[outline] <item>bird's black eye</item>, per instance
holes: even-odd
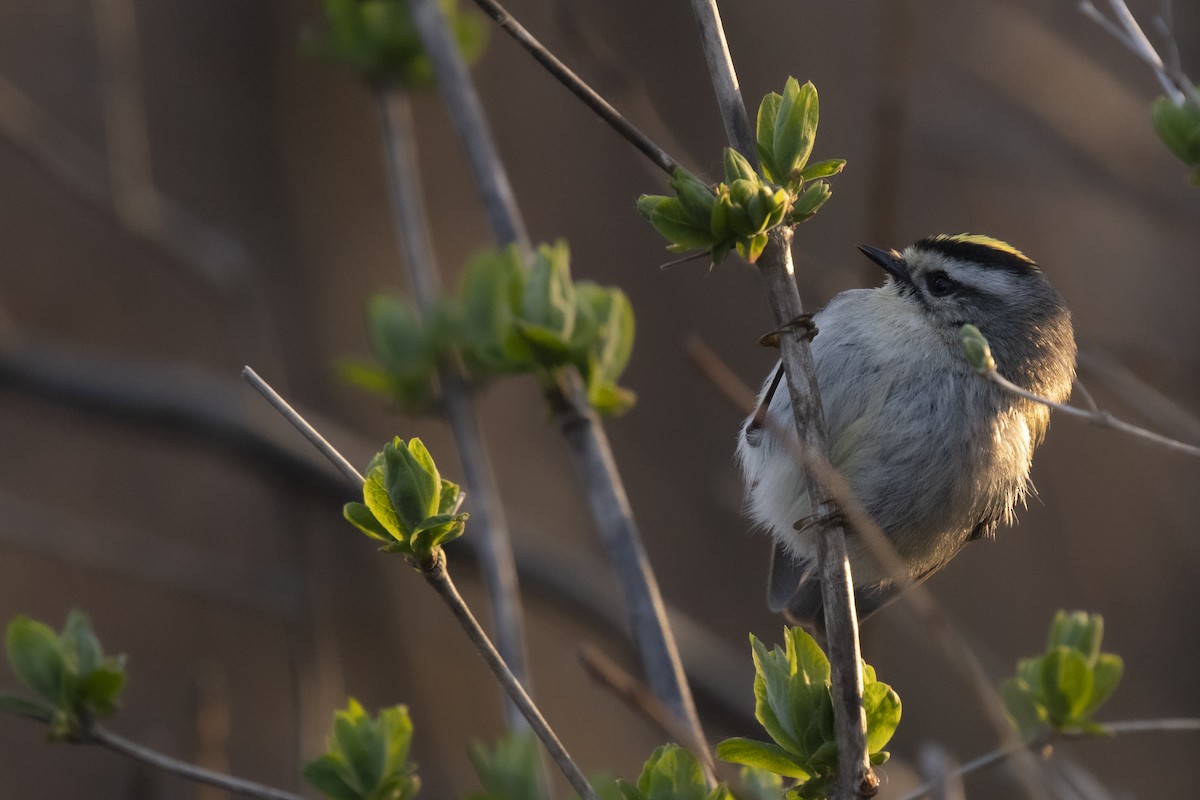
[[[926,285],[930,293],[935,296],[944,296],[951,293],[957,288],[958,284],[944,272],[940,271],[936,271],[928,275],[926,279]]]

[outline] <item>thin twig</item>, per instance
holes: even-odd
[[[472,515],[470,544],[474,547],[490,603],[497,646],[507,664],[526,688],[532,691],[522,605],[507,518],[501,502],[491,458],[481,432],[467,379],[458,353],[448,354],[439,369],[443,407],[457,443]],[[402,246],[420,313],[430,320],[439,297],[437,262],[421,188],[410,94],[400,88],[381,88],[376,92],[383,123],[396,232]],[[515,706],[506,704],[509,729],[524,729],[525,719]]]
[[[364,476],[285,400],[250,367],[245,365],[242,374],[243,379],[257,391],[311,443],[350,480],[360,484],[364,482]]]
[[[759,164],[755,135],[752,130],[726,39],[716,0],[692,0],[691,5],[700,33],[701,42],[728,141],[732,147],[743,155],[757,171]]]
[[[456,42],[452,39],[443,13],[435,0],[409,0],[410,11],[425,52],[433,63],[434,73],[453,125],[462,140],[494,237],[500,242],[518,242],[524,250],[529,246],[528,234],[520,217],[506,212],[515,205],[512,186],[498,156],[480,99],[471,81]]]
[[[1194,104],[1199,102],[1195,88],[1187,77],[1172,65],[1166,64],[1150,42],[1123,0],[1108,0],[1117,19],[1115,23],[1103,14],[1088,0],[1082,0],[1077,4],[1080,11],[1107,31],[1137,57],[1151,67],[1164,90],[1175,104],[1182,105],[1189,96]]]
[[[1200,459],[1200,447],[1175,440],[1133,425],[1113,417],[1110,413],[1103,411],[1095,412],[1055,402],[1032,393],[1012,383],[997,372],[994,367],[983,374],[989,380],[1009,392],[1026,399],[1045,405],[1050,408],[1086,421],[1097,426],[1120,431],[1146,442],[1158,445],[1171,451]]]
[[[422,574],[448,606],[498,681],[525,716],[533,730],[570,784],[583,800],[598,800],[597,794],[573,760],[489,639],[458,592],[447,571],[444,552],[439,549],[437,558],[432,566],[422,569]]]
[[[827,491],[808,473],[804,489],[811,500],[815,519],[827,521],[815,536],[830,664],[838,764],[833,796],[841,800],[876,794],[880,782],[871,767],[867,747],[860,646],[852,577],[843,528],[837,521]],[[704,42],[704,50],[731,145],[748,158],[757,151],[714,0],[692,0]],[[794,334],[779,337],[798,440],[806,450],[827,458],[828,444],[822,406],[808,339]],[[784,328],[804,314],[795,280],[791,249],[793,229],[786,227],[773,229],[758,264],[777,328]]]
[[[560,381],[560,392],[551,398],[552,406],[584,486],[590,508],[607,555],[621,588],[635,641],[650,688],[680,720],[694,731],[691,740],[705,740],[655,575],[649,561],[607,438],[595,413],[588,403],[586,389],[578,372],[572,368],[563,371]]]
[[[528,695],[518,682],[457,591],[446,570],[444,551],[438,547],[434,562],[421,568],[421,573],[447,603],[477,649],[510,697],[514,701],[567,779],[584,800],[598,800],[594,792]],[[252,370],[247,366],[242,375],[315,446],[335,464],[348,466],[361,485],[364,479],[335,448],[331,445],[300,415]]]
[[[618,133],[633,145],[669,175],[680,165],[674,159],[622,115],[609,103],[556,57],[495,0],[475,0],[476,4],[556,78]]]
[[[948,777],[964,777],[1002,762],[1018,753],[1043,750],[1054,741],[1064,740],[1099,739],[1104,738],[1093,733],[1074,731],[1051,732],[1030,742],[1006,746],[977,757],[947,774]],[[1200,732],[1200,718],[1170,718],[1160,719],[1134,720],[1102,723],[1102,727],[1111,735],[1124,735],[1154,733],[1179,733]],[[904,795],[900,800],[918,800],[932,794],[934,787],[927,783]]]
[[[695,755],[710,773],[716,774],[716,765],[712,751],[707,742],[696,740],[694,732],[680,721],[678,717],[660,701],[646,685],[632,675],[596,646],[586,642],[580,646],[579,657],[587,672],[596,680],[611,690],[632,708],[661,729]]]
[[[83,741],[93,743],[160,770],[194,781],[246,796],[271,800],[303,800],[302,796],[297,794],[209,770],[175,759],[131,741],[94,724],[83,735]]]
[[[650,686],[669,708],[697,732],[697,739],[704,738],[657,584],[646,555],[606,435],[588,401],[581,377],[573,367],[561,370],[560,388],[552,402],[584,483],[592,514],[624,594],[633,632]],[[440,90],[480,180],[509,185],[457,47],[450,37],[436,0],[409,0],[416,28],[431,59]],[[497,201],[484,203],[499,244],[517,243],[527,255],[530,245],[524,240],[519,211],[511,194],[484,192]]]

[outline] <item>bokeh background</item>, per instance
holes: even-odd
[[[449,476],[460,472],[443,422],[403,416],[335,378],[337,360],[365,353],[363,303],[376,290],[406,290],[388,203],[377,107],[350,73],[301,55],[300,32],[318,16],[314,1],[5,0],[0,15],[0,618],[26,612],[59,626],[70,607],[86,608],[108,649],[129,654],[130,684],[114,730],[183,758],[296,790],[300,765],[321,750],[331,713],[353,694],[368,707],[409,703],[426,797],[454,798],[477,786],[464,751],[504,730],[498,691],[438,600],[401,561],[384,557],[340,519],[340,503],[351,495],[237,377],[249,363],[302,408],[358,463],[394,434],[423,437]],[[1114,413],[1196,442],[1200,359],[1200,193],[1149,128],[1149,104],[1159,91],[1151,72],[1066,1],[882,0],[860,3],[726,2],[726,31],[749,105],[793,75],[819,86],[823,115],[814,158],[848,158],[830,204],[796,236],[802,297],[814,309],[839,290],[880,281],[853,245],[901,246],[930,232],[985,232],[1013,242],[1039,261],[1073,308],[1087,388]],[[607,428],[665,598],[706,630],[685,637],[691,665],[718,675],[699,696],[710,737],[754,734],[747,632],[776,642],[782,623],[764,610],[767,540],[746,529],[732,453],[739,412],[701,377],[684,352],[685,337],[700,336],[747,382],[758,383],[775,356],[755,343],[771,322],[755,270],[733,258],[714,270],[698,262],[663,270],[663,241],[633,210],[638,194],[663,191],[665,179],[498,32],[474,74],[534,240],[570,239],[575,277],[621,285],[638,315],[638,342],[624,382],[640,395],[634,410]],[[994,541],[975,544],[928,584],[998,678],[1040,647],[1055,609],[1081,608],[1105,614],[1108,648],[1124,655],[1128,672],[1104,719],[1200,715],[1195,663],[1200,653],[1200,465],[1058,417],[1034,467],[1040,498]],[[636,660],[591,595],[617,600],[562,441],[532,380],[512,379],[489,388],[479,406],[525,568],[535,696],[583,767],[632,778],[663,735],[585,676],[575,653],[587,639],[635,670]],[[511,10],[648,133],[696,171],[716,176],[724,138],[686,2],[512,0]],[[992,733],[928,637],[897,604],[865,624],[864,653],[906,705],[883,790],[897,796],[922,745],[936,741],[962,760],[992,748]],[[0,718],[0,798],[180,798],[220,796],[91,748],[48,746],[32,723]],[[490,237],[460,150],[438,98],[415,99],[422,164],[444,282]],[[1059,752],[1119,797],[1190,796],[1195,735],[1074,743]],[[1200,75],[1200,7],[1180,1],[1173,10],[1186,70]],[[971,797],[1014,797],[1017,790],[1003,769],[970,781]],[[468,552],[455,565],[468,598],[483,600]],[[1161,7],[1148,1],[1133,7],[1146,20]]]

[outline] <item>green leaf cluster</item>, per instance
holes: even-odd
[[[1191,181],[1194,186],[1200,186],[1200,99],[1193,97],[1179,104],[1164,96],[1158,98],[1152,105],[1152,123],[1159,137],[1180,160],[1192,170]]]
[[[616,415],[634,404],[634,394],[617,383],[631,355],[635,331],[634,315],[627,296],[619,289],[571,279],[569,246],[563,240],[539,247],[527,267],[517,246],[481,252],[467,265],[457,295],[443,299],[427,324],[423,324],[412,307],[402,301],[380,297],[372,301],[368,315],[369,338],[375,363],[344,365],[343,375],[362,387],[391,394],[404,409],[427,409],[434,400],[434,381],[438,363],[446,352],[457,351],[469,376],[477,385],[505,374],[534,373],[549,390],[557,387],[559,370],[575,366],[584,379],[590,404],[600,413]]]
[[[50,739],[58,741],[79,739],[85,732],[92,719],[111,715],[117,708],[120,695],[126,683],[124,656],[106,656],[86,614],[72,609],[60,634],[43,623],[18,614],[7,626],[6,647],[9,662],[16,677],[37,695],[36,700],[0,694],[0,709],[45,721],[50,724]]]
[[[811,218],[830,197],[831,190],[827,179],[843,170],[845,160],[829,160],[809,164],[819,116],[817,93],[811,81],[801,86],[795,78],[788,78],[783,95],[771,93],[764,98],[758,111],[756,149],[763,169],[758,174],[743,155],[727,147],[724,152],[724,181],[711,187],[683,168],[675,169],[670,184],[676,196],[642,195],[636,207],[670,243],[668,250],[679,253],[692,249],[709,250],[714,263],[720,263],[733,248],[750,263],[756,261],[768,241],[768,231],[781,225],[794,225]]]
[[[483,377],[508,373],[534,373],[549,390],[557,386],[557,371],[572,366],[579,370],[587,386],[589,403],[600,413],[618,415],[634,405],[634,393],[616,384],[631,355],[635,331],[634,315],[627,296],[617,287],[604,287],[589,281],[573,281],[570,272],[570,251],[565,239],[550,245],[539,245],[530,266],[526,268],[516,247],[481,253],[466,268],[456,306],[457,329],[462,335],[462,353],[471,374]]]
[[[482,785],[483,790],[468,795],[466,800],[550,800],[542,780],[537,740],[531,733],[509,735],[498,740],[492,748],[479,741],[471,745],[468,754]]]
[[[415,437],[407,442],[397,437],[369,463],[363,489],[364,503],[350,502],[344,506],[344,517],[370,537],[384,543],[381,550],[405,555],[420,569],[435,564],[441,546],[462,535],[468,514],[458,512],[463,496],[458,485],[442,478],[430,454],[421,441]]]
[[[326,753],[305,765],[303,772],[304,778],[327,797],[336,800],[406,800],[415,796],[421,784],[408,757],[414,730],[406,707],[402,705],[380,710],[376,718],[372,719],[355,699],[350,698],[346,709],[335,713]]]
[[[723,760],[765,770],[795,780],[787,794],[789,800],[825,797],[835,776],[837,755],[829,661],[815,640],[800,628],[784,628],[784,648],[768,650],[762,642],[751,636],[756,673],[754,686],[757,718],[773,741],[769,743],[745,738],[726,739],[717,747],[717,756]],[[901,701],[889,685],[877,681],[873,668],[863,663],[864,689],[863,700],[867,721],[867,746],[872,765],[883,764],[889,756],[883,748],[891,738],[901,718]]]
[[[1092,721],[1092,715],[1113,694],[1123,674],[1123,660],[1115,654],[1100,652],[1104,623],[1101,616],[1080,611],[1073,612],[1059,611],[1052,625],[1046,651],[1040,656],[1019,661],[1015,675],[1003,684],[1001,693],[1007,713],[1023,736],[1031,739],[1052,732],[1073,731],[1103,735],[1106,729]]]
[[[710,791],[707,786],[702,768],[694,756],[689,752],[675,745],[666,745],[658,748],[646,763],[636,785],[618,780],[618,786],[625,800],[733,800],[733,796],[722,783]]]
[[[434,82],[432,64],[424,52],[405,0],[322,0],[323,24],[306,38],[306,47],[311,54],[342,63],[372,83],[397,85],[409,88],[429,88]],[[438,0],[465,61],[472,64],[483,52],[488,29],[479,14],[463,12],[458,6],[458,0]]]

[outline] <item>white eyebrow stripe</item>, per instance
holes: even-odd
[[[984,293],[996,295],[1005,295],[1015,291],[1015,283],[1020,277],[1006,270],[982,268],[975,266],[969,267],[961,261],[953,260],[944,261],[948,275],[963,284]]]

